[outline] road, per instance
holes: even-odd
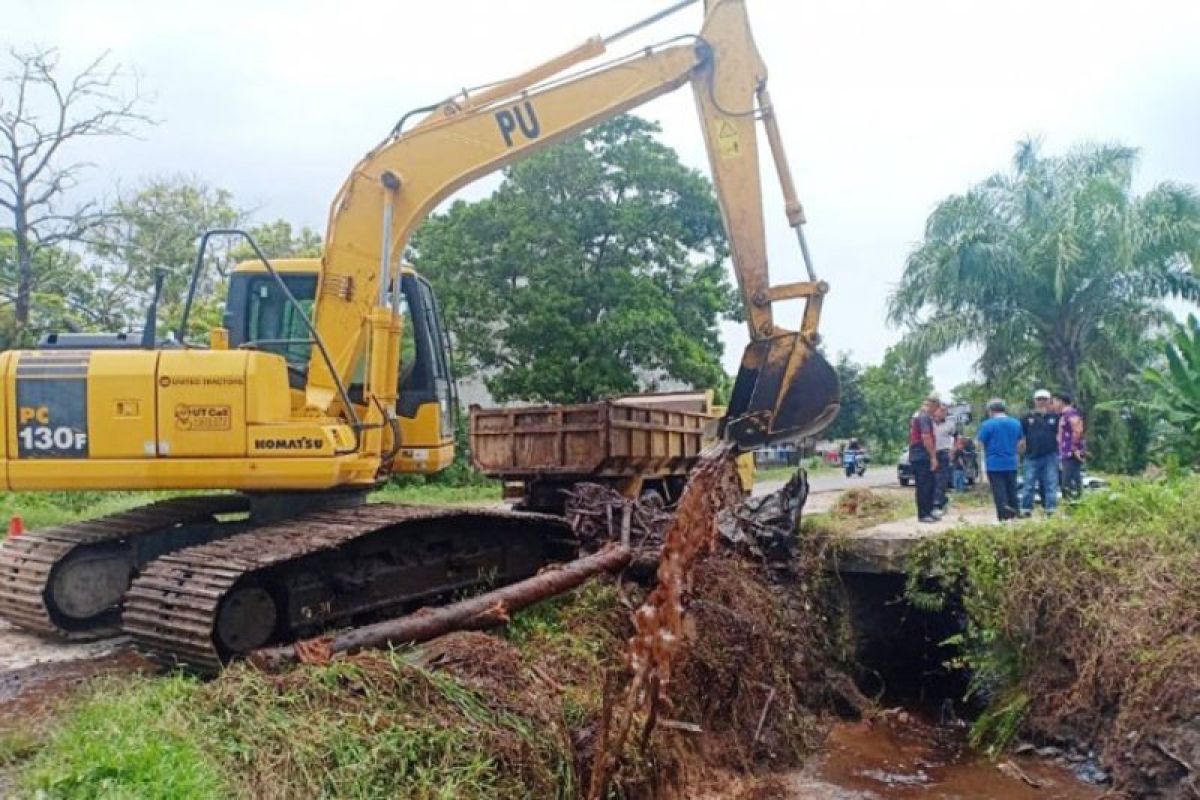
[[[889,486],[899,486],[894,470],[881,469],[867,470],[864,476],[848,478],[841,472],[824,471],[810,476],[810,494],[819,494],[843,491],[854,488],[875,488]],[[753,494],[757,496],[772,493],[782,487],[786,481],[782,480],[769,480],[755,483]]]

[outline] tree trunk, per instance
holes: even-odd
[[[357,651],[365,648],[426,641],[456,630],[487,628],[506,623],[510,612],[573,589],[600,572],[615,572],[629,563],[632,554],[628,547],[612,545],[594,554],[545,570],[533,577],[463,601],[439,608],[425,608],[406,616],[345,631],[330,638],[311,639],[284,646],[260,649],[251,654],[250,662],[263,669],[274,670],[299,661],[325,661],[335,653]]]
[[[24,337],[29,323],[32,289],[32,254],[29,241],[29,232],[26,222],[26,210],[24,206],[24,198],[19,195],[15,198],[14,225],[14,233],[16,253],[17,281],[17,292],[14,307],[14,313],[17,327],[15,344],[24,344]]]
[[[1077,402],[1079,401],[1078,392],[1078,355],[1070,343],[1056,339],[1046,343],[1046,351],[1060,385],[1054,389],[1067,392]]]

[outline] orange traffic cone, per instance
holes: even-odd
[[[23,519],[20,515],[13,515],[10,520],[8,531],[8,538],[14,538],[21,535],[25,529]]]

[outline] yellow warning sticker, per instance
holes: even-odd
[[[739,135],[737,129],[726,120],[717,120],[716,128],[717,149],[722,158],[732,158],[742,155]]]

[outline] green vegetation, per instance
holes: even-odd
[[[569,595],[551,599],[521,612],[505,630],[505,636],[530,662],[549,672],[562,687],[563,712],[569,725],[576,726],[599,714],[602,697],[596,689],[604,684],[606,672],[619,667],[625,652],[625,632],[633,632],[628,623],[629,611],[620,605],[620,594],[614,583],[590,582]]]
[[[1135,384],[1146,365],[1152,362],[1155,327],[1173,320],[1166,298],[1200,299],[1200,277],[1195,270],[1200,249],[1200,196],[1193,187],[1165,181],[1138,197],[1131,187],[1138,151],[1121,145],[1083,145],[1060,157],[1044,156],[1037,141],[1019,143],[1011,168],[942,201],[928,219],[924,239],[911,253],[888,310],[892,322],[909,326],[903,346],[918,360],[968,345],[981,349],[976,366],[989,393],[1025,403],[1038,384],[1068,390],[1088,413],[1103,401],[1136,395]],[[1147,417],[1118,410],[1094,414],[1089,420],[1093,461],[1108,469],[1135,470],[1144,465]]]
[[[933,388],[924,360],[914,360],[908,351],[894,347],[887,350],[880,364],[865,366],[855,363],[843,354],[836,365],[840,380],[843,404],[838,419],[832,428],[838,435],[828,434],[831,439],[857,437],[865,441],[872,449],[876,465],[889,463],[891,454],[897,453],[906,441],[909,419]]]
[[[0,495],[0,540],[7,534],[9,520],[14,516],[20,516],[26,529],[37,529],[116,513],[156,501],[188,493],[184,492],[76,492],[56,491],[52,492],[11,492]],[[390,484],[370,495],[370,501],[431,505],[473,505],[499,503],[501,499],[499,482],[484,479],[460,484],[411,479]]]
[[[1160,347],[1165,364],[1145,370],[1143,374],[1144,391],[1139,394],[1139,400],[1129,403],[1145,409],[1158,424],[1158,444],[1161,450],[1169,454],[1181,464],[1192,466],[1200,463],[1200,320],[1190,313],[1186,324],[1177,324],[1161,342]]]
[[[556,797],[564,775],[563,742],[550,717],[487,687],[469,688],[473,676],[423,667],[412,652],[369,653],[322,667],[303,667],[279,678],[236,666],[208,685],[186,677],[101,679],[65,717],[16,776],[23,791],[65,798],[118,797],[126,798],[325,797],[501,798]],[[496,681],[525,681],[522,674],[501,674]],[[483,653],[481,663],[496,668]]]
[[[188,712],[194,708],[201,688],[197,682],[185,678],[151,679],[136,678],[128,682],[109,680],[98,683],[92,695],[71,713],[68,721],[53,733],[45,747],[39,750],[22,776],[23,787],[31,793],[42,792],[57,798],[130,797],[158,797],[221,798],[223,785],[215,765],[207,759],[204,742],[198,739]]]
[[[305,665],[276,676],[237,664],[209,682],[178,676],[108,676],[81,686],[45,719],[22,721],[22,730],[0,737],[0,767],[15,797],[179,799],[184,798],[398,797],[423,799],[576,797],[587,776],[607,686],[623,666],[633,609],[645,596],[638,586],[601,580],[518,613],[500,636],[458,632],[418,647],[389,652],[364,652],[324,666]],[[609,796],[616,798],[656,796],[662,787],[711,768],[755,770],[760,765],[792,766],[820,740],[812,690],[821,680],[831,640],[827,625],[814,622],[823,607],[816,585],[780,593],[756,564],[718,553],[704,560],[697,571],[692,605],[698,637],[677,665],[671,688],[674,715],[701,725],[704,736],[659,727],[646,749],[632,736]],[[777,711],[759,721],[768,692]]]
[[[12,49],[4,58],[6,75],[0,105],[10,110],[0,128],[0,204],[10,213],[0,223],[0,280],[8,287],[0,301],[0,348],[33,345],[44,332],[68,330],[135,330],[141,325],[156,270],[163,269],[166,277],[160,320],[165,329],[178,321],[200,234],[207,229],[247,226],[250,214],[236,205],[230,192],[181,175],[149,178],[107,206],[71,191],[95,165],[77,156],[90,138],[135,136],[153,122],[146,114],[150,98],[140,94],[137,79],[103,53],[80,72],[69,74],[55,48]],[[232,262],[249,254],[241,241],[215,241],[195,312],[194,336],[221,322],[222,282]],[[279,220],[250,229],[269,256],[318,254],[321,236],[306,228],[295,232],[287,221]]]
[[[728,251],[719,211],[708,179],[681,164],[675,151],[656,140],[657,125],[626,114],[510,167],[495,194],[474,203],[457,201],[445,213],[432,216],[412,239],[412,262],[434,285],[455,338],[460,370],[479,370],[494,398],[552,402],[584,402],[644,389],[638,375],[658,375],[702,387],[716,387],[726,379],[720,364],[719,319],[735,316],[738,305],[724,265]]]
[[[879,492],[864,488],[854,488],[842,493],[828,512],[803,515],[801,525],[802,535],[821,537],[835,537],[900,518],[911,512],[912,502],[907,493],[891,492]]]
[[[794,476],[798,467],[782,466],[774,466],[770,467],[756,468],[754,475],[754,482],[788,480]],[[825,463],[819,456],[803,460],[801,465],[810,476],[833,473],[837,469]]]
[[[910,566],[908,597],[916,605],[930,609],[961,600],[969,621],[964,633],[947,643],[956,649],[955,661],[972,672],[971,691],[988,706],[973,728],[974,742],[997,752],[1018,733],[1055,740],[1078,738],[1101,749],[1119,784],[1135,781],[1146,763],[1164,758],[1149,743],[1153,739],[1169,750],[1179,744],[1183,722],[1200,713],[1200,614],[1196,577],[1200,572],[1200,478],[1162,481],[1127,481],[1091,494],[1067,516],[1039,523],[979,527],[951,532],[921,545]],[[1123,742],[1120,738],[1135,730],[1145,736]],[[1168,778],[1173,768],[1169,763],[1159,771]]]
[[[481,483],[462,485],[453,485],[434,482],[413,483],[407,482],[390,484],[371,495],[372,501],[418,504],[423,505],[473,505],[495,503],[501,502],[500,483],[496,481],[488,481]]]
[[[553,797],[574,797],[574,769],[567,731],[590,723],[599,714],[606,671],[619,667],[630,620],[614,584],[592,581],[577,591],[516,614],[503,639],[481,634],[455,634],[422,649],[364,653],[326,666],[303,666],[279,677],[243,666],[235,666],[210,683],[183,676],[107,676],[85,685],[47,726],[28,724],[0,735],[0,764],[24,796],[42,793],[55,798],[396,797],[435,799]]]
[[[119,512],[160,499],[164,499],[179,493],[159,492],[104,492],[82,491],[78,492],[57,491],[53,492],[9,492],[0,494],[0,538],[7,533],[9,520],[14,516],[21,516],[26,529],[35,529]]]

